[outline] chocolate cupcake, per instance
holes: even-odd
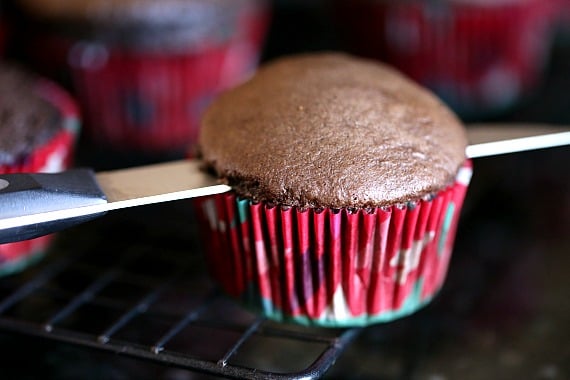
[[[187,146],[196,140],[199,118],[204,108],[217,93],[246,79],[257,67],[269,19],[269,8],[265,0],[80,0],[52,1],[17,0],[19,10],[32,32],[27,32],[28,55],[32,64],[47,67],[62,80],[67,77],[84,111],[86,136],[95,144],[120,151],[129,151],[158,154],[177,152],[184,153]]]
[[[270,318],[326,326],[347,326],[389,321],[412,312],[428,302],[443,284],[462,203],[470,177],[471,166],[465,155],[467,142],[464,127],[458,119],[439,99],[392,68],[376,62],[338,53],[312,53],[280,58],[262,67],[251,80],[221,95],[206,111],[199,140],[200,155],[209,169],[234,189],[233,193],[198,199],[198,210],[203,222],[208,262],[214,277],[225,291]]]
[[[35,172],[58,172],[70,167],[73,162],[74,150],[80,126],[78,108],[73,99],[57,85],[28,71],[22,67],[4,62],[0,66],[0,173]],[[22,269],[43,255],[53,239],[53,235],[47,235],[39,238],[12,243],[0,244],[0,275],[8,274]]]

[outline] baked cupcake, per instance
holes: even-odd
[[[212,275],[225,292],[268,317],[277,320],[332,327],[362,325],[389,321],[413,312],[430,301],[442,286],[446,273],[462,203],[471,174],[471,163],[465,156],[466,138],[464,127],[452,112],[436,97],[393,69],[377,62],[334,52],[322,52],[283,57],[262,66],[251,80],[221,95],[205,112],[199,142],[200,156],[206,167],[234,189],[232,193],[198,199],[196,208],[201,221],[207,258]]]
[[[78,108],[73,99],[61,87],[14,64],[5,62],[0,65],[0,174],[23,172],[56,172],[64,170],[73,164],[74,150],[80,126]],[[53,239],[53,234],[38,238],[12,243],[0,244],[0,276],[15,272],[25,268],[28,264],[37,260],[43,255]]]
[[[185,152],[185,148],[194,142],[197,136],[199,118],[204,108],[217,93],[246,79],[257,66],[269,19],[269,6],[264,0],[69,0],[60,1],[17,0],[20,12],[30,23],[33,34],[28,37],[30,61],[38,66],[52,67],[51,72],[60,72],[59,77],[63,79],[66,74],[83,110],[86,136],[98,146],[123,151],[158,153]]]
[[[343,29],[347,49],[357,54],[382,60],[394,66],[421,84],[428,87],[444,100],[464,119],[477,119],[494,116],[509,110],[529,98],[542,82],[552,39],[552,0],[435,0],[431,1],[415,0],[396,1],[388,0],[336,0],[337,22]]]

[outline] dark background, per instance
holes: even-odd
[[[367,328],[356,342],[352,344],[325,377],[331,379],[415,379],[436,380],[459,379],[570,379],[570,278],[567,273],[570,267],[570,152],[567,147],[548,149],[475,160],[475,174],[468,194],[456,240],[456,246],[447,281],[442,291],[430,305],[412,316],[391,323]],[[163,368],[158,365],[54,343],[47,340],[3,332],[0,336],[0,378],[14,379],[51,378],[57,379],[86,378],[116,379],[139,378],[145,373],[153,378],[190,379],[202,377],[189,371]],[[262,62],[289,53],[322,50],[344,50],[346,46],[327,6],[320,2],[288,1],[275,1],[273,19],[262,58]],[[560,26],[552,43],[542,83],[528,98],[492,118],[480,118],[486,122],[531,122],[570,125],[570,31]],[[73,240],[73,236],[66,234],[65,238]]]

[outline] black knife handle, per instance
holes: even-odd
[[[107,202],[105,195],[98,185],[92,170],[88,169],[74,169],[57,173],[26,173],[0,174],[0,221],[7,219],[53,211],[57,211],[95,205]],[[104,214],[103,212],[94,214],[8,228],[0,228],[0,244],[10,242],[25,240],[41,236],[87,221]]]

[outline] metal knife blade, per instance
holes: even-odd
[[[87,169],[77,169],[53,174],[24,173],[0,175],[0,244],[38,237],[91,219],[112,210],[221,193],[231,190],[230,186],[219,184],[216,178],[199,169],[200,162],[193,160],[181,160],[164,163],[97,173]]]
[[[478,158],[545,148],[549,148],[566,145],[570,145],[570,128],[566,126],[531,124],[520,124],[472,124],[467,126],[467,133],[469,144],[466,149],[466,156],[470,158]]]

